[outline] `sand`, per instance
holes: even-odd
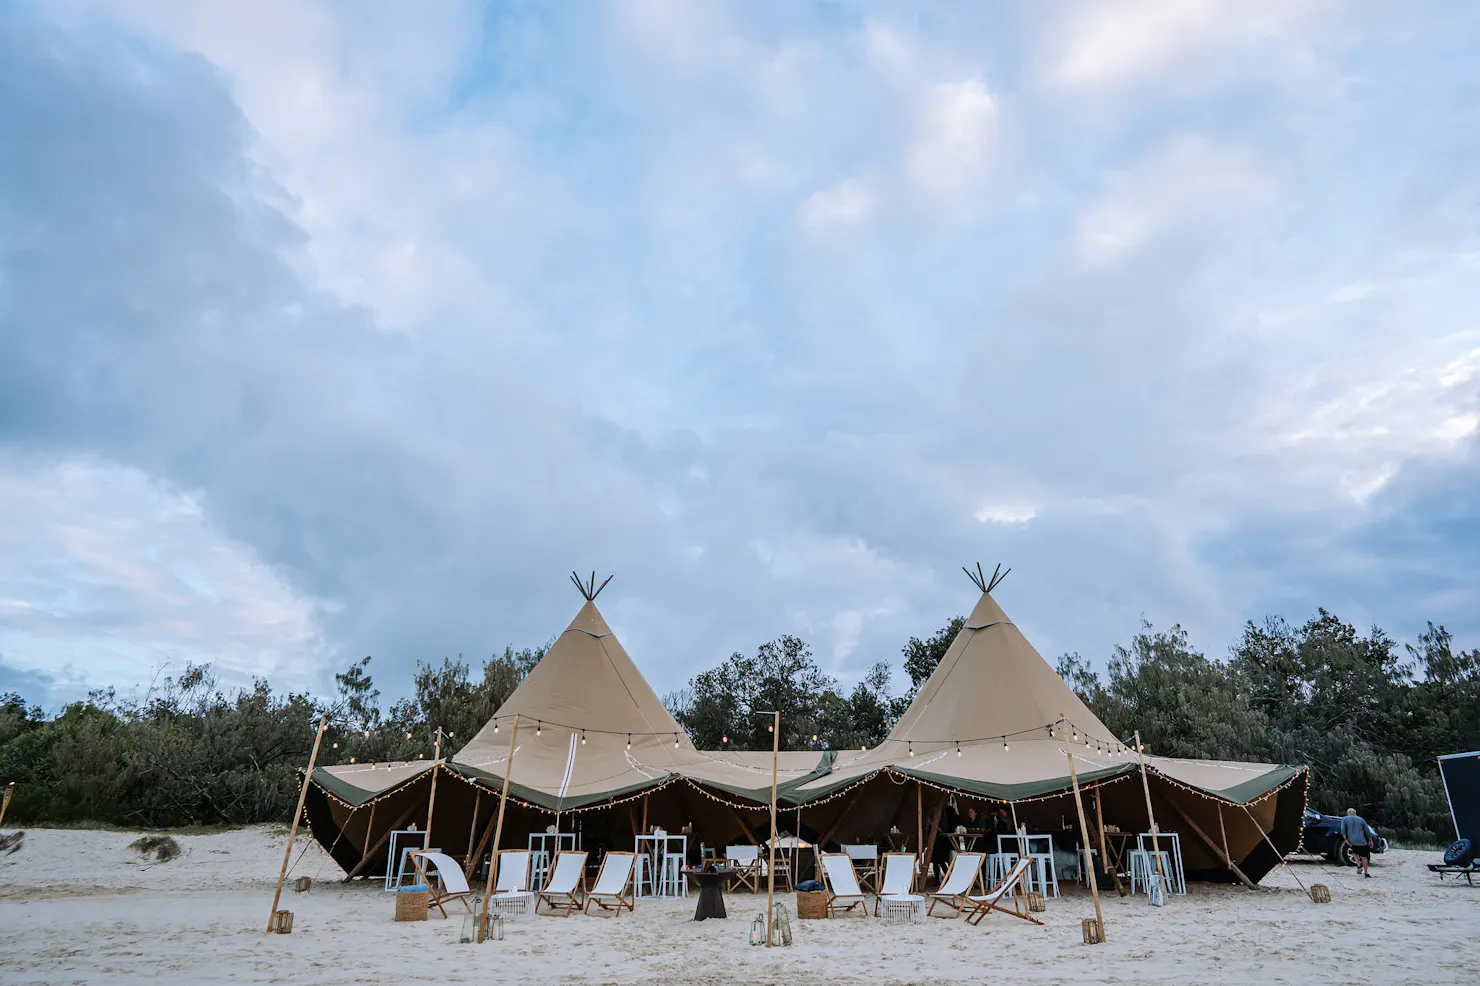
[[[611,920],[540,917],[510,924],[506,941],[459,946],[460,919],[394,924],[392,898],[375,883],[342,884],[337,866],[301,837],[292,873],[315,877],[311,893],[283,895],[296,920],[292,935],[263,934],[284,841],[261,828],[178,838],[183,856],[164,864],[143,861],[126,848],[137,834],[111,831],[31,830],[20,852],[0,858],[0,983],[185,984],[225,982],[364,983],[782,983],[789,984],[974,982],[1045,983],[1480,983],[1480,954],[1473,937],[1480,924],[1480,886],[1442,882],[1423,867],[1436,853],[1393,851],[1377,859],[1372,880],[1323,862],[1293,864],[1300,880],[1330,885],[1334,902],[1317,906],[1302,895],[1289,873],[1276,871],[1259,891],[1200,884],[1156,910],[1144,898],[1104,900],[1108,943],[1083,946],[1079,921],[1093,913],[1088,891],[1072,887],[1049,905],[1044,928],[994,914],[978,927],[939,919],[920,926],[883,925],[869,918],[796,922],[794,947],[768,950],[746,945],[749,923],[764,898],[727,894],[728,921],[692,922],[694,901],[639,901],[636,913]]]

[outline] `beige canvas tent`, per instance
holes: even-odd
[[[433,769],[441,775],[431,842],[454,854],[480,857],[486,849],[509,752],[508,736],[517,715],[521,724],[510,783],[511,806],[503,843],[523,845],[527,834],[549,827],[579,831],[587,848],[630,848],[632,835],[652,824],[693,827],[693,841],[715,846],[762,838],[771,780],[770,753],[698,750],[651,689],[598,610],[594,578],[576,617],[491,721],[445,764],[351,765],[316,769],[308,810],[314,834],[352,876],[381,871],[387,831],[424,816]],[[1036,831],[1063,831],[1073,814],[1065,750],[1073,750],[1095,820],[1128,831],[1145,831],[1148,821],[1138,759],[1073,693],[1004,613],[983,580],[979,602],[944,658],[884,743],[873,750],[783,753],[778,787],[786,826],[820,842],[871,841],[896,828],[914,848],[937,845],[956,808],[1007,806]],[[1186,867],[1195,878],[1257,880],[1298,844],[1309,771],[1304,767],[1146,757],[1147,775],[1158,824],[1181,835]]]
[[[1074,813],[1066,751],[1074,752],[1080,784],[1089,792],[1092,811],[1108,825],[1130,831],[1147,831],[1149,822],[1138,759],[1127,738],[1113,735],[1039,654],[993,598],[990,582],[982,581],[980,599],[957,637],[885,742],[873,750],[839,753],[827,774],[788,789],[787,798],[805,807],[809,822],[830,837],[845,841],[896,827],[927,845],[935,845],[948,801],[990,810],[1004,804],[1037,832],[1066,828]],[[1180,833],[1188,872],[1205,879],[1235,879],[1240,872],[1255,882],[1299,843],[1309,768],[1280,765],[1175,759],[1148,755],[1144,760],[1158,827]]]
[[[647,683],[599,611],[595,581],[582,586],[584,604],[559,638],[489,722],[444,764],[330,766],[315,770],[308,810],[313,833],[346,869],[357,875],[383,871],[386,831],[424,818],[433,768],[440,776],[430,842],[455,855],[485,854],[508,759],[510,738],[516,717],[520,723],[509,787],[512,811],[506,821],[504,845],[523,845],[528,834],[555,826],[611,848],[632,848],[631,836],[652,824],[694,827],[694,845],[706,838],[713,845],[764,838],[764,811],[770,805],[771,754],[699,751]],[[792,751],[782,754],[778,781],[783,791],[825,773],[831,754]],[[403,806],[421,804],[421,816]]]

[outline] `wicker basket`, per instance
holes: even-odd
[[[288,910],[277,910],[273,912],[270,927],[270,932],[282,934],[291,934],[293,924],[293,913]]]
[[[405,888],[396,893],[396,900],[395,921],[427,921],[429,893],[428,888],[422,887],[417,889]]]
[[[1082,924],[1083,939],[1085,944],[1096,944],[1105,942],[1103,930],[1098,920],[1094,919],[1083,919]]]
[[[1046,900],[1041,892],[1033,891],[1027,893],[1027,900],[1028,910],[1032,913],[1040,913],[1046,911]]]
[[[312,878],[308,876],[301,876],[295,879],[294,891],[296,893],[310,892],[312,884]]]
[[[1331,896],[1329,887],[1324,884],[1312,884],[1310,891],[1310,895],[1313,901],[1317,903],[1331,903]]]
[[[813,891],[809,892],[797,892],[797,919],[824,919],[828,917],[827,908],[827,893],[823,891]]]

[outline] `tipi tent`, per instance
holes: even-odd
[[[838,754],[830,773],[787,790],[789,801],[817,807],[807,813],[814,823],[843,839],[903,822],[905,831],[916,830],[917,842],[949,796],[964,797],[990,807],[1009,803],[1015,813],[1033,819],[1040,831],[1064,823],[1073,814],[1067,752],[1073,752],[1079,779],[1108,824],[1144,832],[1149,823],[1137,754],[1106,728],[1033,647],[992,596],[995,582],[973,575],[982,593],[968,620],[886,741],[875,749]],[[1181,833],[1188,870],[1207,879],[1258,878],[1298,846],[1309,768],[1280,765],[1144,757],[1158,827]],[[916,782],[916,798],[908,798],[910,779]]]

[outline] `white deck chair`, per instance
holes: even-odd
[[[929,916],[955,918],[966,906],[967,897],[980,883],[981,868],[987,854],[979,852],[958,852],[950,863],[945,879],[939,889],[929,895],[932,899],[928,912]],[[956,911],[950,915],[933,915],[934,906],[943,902]]]
[[[469,902],[470,888],[462,869],[450,856],[440,852],[417,852],[412,855],[418,878],[430,888],[431,892],[428,899],[428,911],[434,907],[443,913],[444,918],[448,916],[444,904],[453,900],[461,901],[466,909],[471,913],[471,906]],[[437,880],[430,879],[434,873]]]
[[[966,920],[970,923],[979,925],[989,912],[995,910],[1041,925],[1044,923],[1033,917],[1027,909],[1028,871],[1035,864],[1031,856],[1020,859],[1003,879],[988,894],[967,896]],[[1002,897],[1011,895],[1014,901],[1013,910],[1001,905]]]
[[[532,851],[525,849],[499,850],[496,856],[496,882],[490,900],[490,908],[498,913],[511,918],[528,914],[529,902],[534,895],[530,891],[530,882],[532,859]]]
[[[923,897],[914,897],[914,885],[916,874],[916,855],[908,852],[889,852],[884,854],[882,860],[883,864],[880,889],[875,901],[875,917],[880,915],[880,900],[884,897],[910,897],[923,902]]]
[[[556,852],[553,866],[545,887],[540,893],[536,901],[536,914],[541,902],[548,904],[551,909],[550,915],[567,916],[582,905],[579,898],[584,885],[587,851],[567,851]]]
[[[732,845],[726,847],[725,854],[726,862],[738,870],[737,882],[742,885],[748,885],[753,893],[759,893],[759,878],[761,874],[760,864],[759,847],[755,845]]]
[[[822,864],[821,871],[828,895],[826,904],[828,917],[836,917],[839,910],[850,911],[858,907],[862,916],[867,917],[866,897],[859,885],[851,857],[843,853],[822,853],[818,857]],[[840,908],[840,902],[847,902]]]
[[[584,913],[590,914],[590,907],[593,902],[604,910],[613,911],[612,917],[619,916],[622,909],[633,911],[635,894],[634,873],[637,857],[635,852],[608,851],[604,856],[595,884],[586,895]],[[632,891],[631,895],[624,894],[630,887]]]

